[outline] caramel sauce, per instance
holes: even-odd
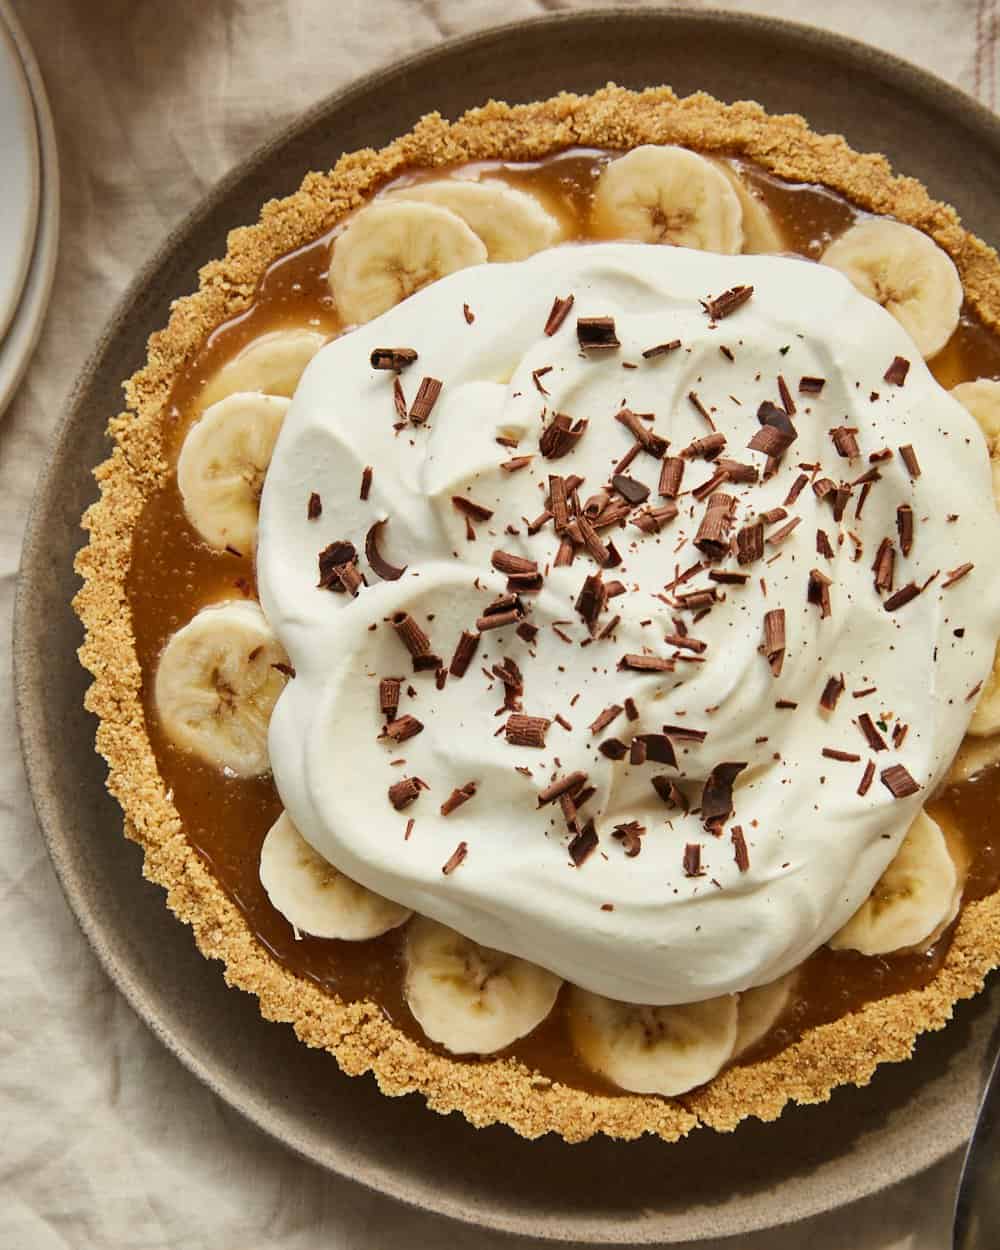
[[[257,597],[252,560],[207,548],[186,518],[174,475],[148,502],[136,527],[127,590],[142,673],[147,726],[154,754],[189,838],[263,944],[285,967],[348,1000],[372,998],[396,1026],[433,1050],[406,1006],[402,991],[402,930],[372,941],[352,943],[297,936],[287,921],[269,903],[258,876],[260,844],[282,807],[270,776],[250,780],[230,777],[170,744],[157,721],[152,696],[157,659],[169,636],[206,604],[238,596]],[[200,412],[200,395],[209,379],[250,341],[274,329],[309,326],[334,336],[340,329],[326,277],[333,231],[271,265],[250,308],[214,331],[175,387],[168,410],[164,442],[169,459],[175,459],[187,429]],[[926,985],[943,962],[951,935],[947,933],[928,953],[873,958],[821,948],[803,964],[795,1004],[742,1063],[778,1052],[810,1027],[833,1020],[873,1000]],[[969,861],[965,900],[983,897],[1000,886],[1000,767],[945,790],[928,805],[928,810]],[[570,239],[588,239],[587,222],[594,184],[609,153],[575,150],[536,163],[491,163],[468,167],[535,194],[562,220]],[[850,203],[822,187],[784,183],[756,167],[732,161],[761,196],[789,240],[789,249],[813,259],[860,214]],[[563,993],[547,1020],[505,1052],[548,1078],[612,1096],[619,1091],[583,1066],[573,1053],[567,1026]],[[1000,342],[967,307],[951,340],[929,365],[943,387],[983,376],[1000,377]],[[400,178],[389,189],[441,173]]]

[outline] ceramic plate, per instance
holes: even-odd
[[[42,78],[29,43],[6,0],[0,0],[0,77],[7,72],[3,62],[3,49],[8,44],[16,50],[18,73],[22,72],[28,88],[33,141],[37,143],[36,209],[32,226],[33,246],[29,245],[22,284],[5,333],[0,332],[0,415],[4,411],[26,368],[39,335],[51,292],[58,247],[59,217],[59,172],[54,126]],[[0,216],[0,239],[7,239],[6,202]],[[0,256],[0,272],[4,261]],[[0,316],[3,301],[0,295]]]
[[[204,960],[164,906],[162,891],[141,879],[139,849],[120,837],[121,812],[103,791],[104,765],[93,753],[94,721],[81,708],[86,679],[75,658],[81,630],[68,604],[78,584],[72,572],[82,509],[96,496],[89,470],[108,453],[104,424],[119,407],[119,381],[143,362],[147,335],[167,321],[171,299],[196,288],[198,266],[224,252],[227,229],[256,219],[261,201],[293,190],[307,169],[329,167],[342,151],[389,142],[430,109],[452,116],[493,96],[523,102],[567,88],[587,92],[611,79],[634,88],[669,80],[681,94],[703,88],[728,101],[753,96],[773,112],[802,111],[819,131],[843,131],[858,149],[885,151],[898,168],[923,180],[933,194],[956,204],[970,228],[996,240],[1000,182],[1000,122],[955,89],[890,57],[832,35],[773,20],[732,14],[628,11],[566,15],[493,31],[436,48],[356,84],[322,104],[235,171],[171,237],[127,293],[84,374],[40,485],[23,555],[15,640],[17,698],[25,757],[40,822],[68,898],[101,961],[140,1015],[191,1070],[249,1118],[305,1157],[405,1202],[481,1225],[545,1239],[627,1244],[678,1243],[772,1226],[832,1208],[912,1175],[959,1145],[970,1129],[1000,997],[990,992],[961,1007],[947,1031],[921,1039],[914,1061],[884,1068],[867,1089],[839,1089],[827,1106],[791,1109],[775,1124],[748,1123],[727,1137],[704,1130],[673,1146],[650,1140],[627,1144],[600,1139],[569,1148],[558,1140],[523,1141],[502,1127],[476,1131],[456,1115],[439,1119],[417,1098],[383,1099],[370,1078],[344,1078],[328,1055],[297,1044],[289,1027],[263,1022],[251,997],[225,989],[220,966]]]
[[[0,344],[17,308],[33,252],[38,216],[40,176],[38,142],[32,97],[19,53],[11,34],[0,19],[0,166],[3,170],[2,208],[0,212]]]

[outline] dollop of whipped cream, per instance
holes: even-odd
[[[515,264],[481,266],[449,276],[320,351],[303,375],[275,449],[262,498],[258,568],[262,605],[296,669],[272,716],[269,747],[277,788],[300,831],[325,858],[363,884],[482,943],[532,960],[584,987],[619,1000],[656,1004],[690,1002],[768,982],[797,964],[840,928],[867,896],[954,756],[992,663],[1000,622],[1000,592],[991,568],[1000,540],[984,438],[970,415],[938,386],[902,327],[831,268],[789,258],[708,255],[669,247],[602,244],[556,248]],[[545,511],[549,474],[580,477],[580,505],[603,488],[637,439],[616,415],[625,407],[676,456],[715,430],[727,440],[720,459],[756,467],[759,480],[721,479],[716,489],[728,497],[722,554],[695,545],[709,502],[692,494],[720,465],[689,453],[675,519],[641,529],[633,518],[663,505],[657,451],[640,450],[622,472],[650,492],[624,523],[597,531],[621,556],[602,578],[623,583],[590,628],[575,605],[597,563],[585,544],[561,567],[553,522],[528,526]],[[415,671],[391,618],[409,612],[447,667],[458,641],[509,588],[492,555],[499,550],[537,562],[542,590],[520,595],[529,629],[485,629],[464,677]],[[408,406],[425,375],[443,384],[424,424],[400,422],[392,373],[371,368],[376,347],[413,347],[419,358],[399,379]],[[318,587],[318,552],[336,539],[354,543],[367,583],[355,597]],[[379,680],[402,677],[399,714],[417,717],[423,730],[399,744],[380,736]],[[560,801],[539,805],[541,791],[575,771],[594,789],[569,827]],[[544,458],[539,439],[557,412],[588,425],[562,459]],[[509,708],[550,721],[541,748],[508,741]],[[577,318],[612,317],[619,348],[581,350]],[[742,565],[729,545],[739,531],[776,509],[765,525],[763,554]],[[384,518],[377,547],[404,575],[381,581],[364,556],[366,532]],[[797,435],[776,462],[747,444],[767,425]],[[701,303],[741,285],[754,294],[725,318]],[[387,789],[407,776],[427,784],[405,810],[394,810]],[[876,590],[873,566],[884,539],[894,547],[891,589]],[[574,296],[573,308],[553,335],[543,333],[555,298]],[[621,667],[628,655],[671,659],[668,672]],[[900,550],[898,508],[913,509],[910,552]],[[441,804],[472,781],[474,796],[444,815]],[[490,519],[468,521],[455,496],[491,511]],[[567,847],[591,819],[598,844],[583,858],[590,835]],[[718,766],[742,764],[729,795]],[[507,700],[495,667],[520,676]],[[841,504],[821,483],[855,483]],[[893,594],[910,585],[921,590],[896,608]],[[321,496],[322,516],[307,518],[311,492]],[[646,762],[632,762],[634,738],[644,738]],[[368,499],[358,497],[364,468],[373,470]],[[594,733],[601,712],[623,709]],[[664,733],[677,759],[664,763]]]

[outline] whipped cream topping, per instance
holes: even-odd
[[[262,605],[296,669],[272,716],[269,745],[277,789],[300,831],[325,858],[366,886],[483,943],[527,958],[586,988],[620,1000],[656,1004],[690,1002],[768,982],[800,962],[844,924],[869,893],[956,751],[992,662],[1000,623],[1000,592],[990,566],[1000,540],[985,442],[972,417],[937,385],[903,328],[832,269],[791,258],[710,255],[667,247],[603,244],[556,248],[516,264],[479,266],[447,277],[319,352],[303,375],[275,449],[262,497],[258,566]],[[613,468],[637,441],[620,410],[641,414],[638,426],[668,440],[671,458],[714,431],[727,440],[720,459],[757,467],[759,480],[721,480],[723,538],[695,546],[710,502],[691,493],[717,473],[719,463],[688,453],[676,515],[657,528],[634,518],[662,506],[659,448],[642,449],[622,472],[650,492],[622,525],[597,530],[621,557],[602,579],[623,584],[590,628],[575,605],[597,562],[585,544],[561,567],[552,519],[530,534],[547,503],[549,474],[581,477],[580,505],[610,483]],[[483,631],[464,677],[416,670],[392,620],[408,612],[447,667],[459,640],[509,588],[492,559],[498,550],[538,563],[542,590],[521,595],[525,620]],[[369,365],[376,347],[412,347],[419,357],[399,378],[408,405],[426,376],[443,384],[424,423],[400,423],[392,374]],[[318,587],[318,553],[337,539],[353,542],[366,583],[354,597]],[[402,677],[397,717],[415,716],[423,729],[399,743],[382,736],[379,680]],[[570,829],[560,801],[538,805],[546,786],[577,771],[593,789]],[[539,441],[556,412],[588,424],[565,456],[547,460]],[[611,317],[620,347],[581,351],[577,318]],[[728,540],[777,508],[765,524],[762,554],[741,565]],[[767,425],[797,435],[776,464],[746,445]],[[550,722],[534,748],[507,730],[512,707]],[[403,576],[382,581],[365,556],[365,534],[383,518],[377,549]],[[717,321],[700,302],[745,284],[753,297]],[[892,589],[876,589],[873,566],[884,539],[893,542]],[[428,787],[398,812],[387,791],[407,777]],[[555,334],[543,333],[555,296],[576,301]],[[901,551],[899,506],[912,508],[913,538]],[[666,658],[670,668],[644,672],[625,656]],[[731,785],[717,784],[721,764],[744,765]],[[840,499],[823,485],[853,482],[876,469]],[[471,781],[475,794],[454,808],[446,800]],[[470,520],[454,496],[492,512]],[[493,669],[516,673],[510,696]],[[321,496],[321,516],[308,518],[311,493]],[[595,733],[602,711],[624,708]]]

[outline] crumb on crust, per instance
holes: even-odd
[[[635,93],[610,85],[588,97],[565,94],[521,107],[491,102],[450,124],[434,113],[380,152],[368,149],[344,155],[329,174],[309,173],[296,194],[264,204],[258,224],[230,231],[227,255],[202,267],[198,292],[174,301],[167,327],[149,338],[147,363],[125,385],[127,408],[108,423],[115,449],[95,473],[102,494],[82,520],[91,537],[75,561],[83,585],[73,603],[87,634],[78,655],[93,677],[85,706],[100,719],[95,745],[109,765],[108,788],[125,811],[125,834],[144,848],[144,876],[166,888],[168,907],[191,928],[202,955],[223,961],[226,983],[257,995],[264,1018],[291,1023],[304,1044],[329,1050],[350,1076],[371,1071],[385,1095],[419,1092],[435,1112],[459,1111],[476,1127],[502,1122],[529,1139],[551,1131],[574,1143],[599,1133],[626,1140],[648,1133],[673,1142],[701,1124],[729,1132],[745,1117],[774,1120],[788,1103],[824,1102],[839,1084],[867,1085],[879,1063],[906,1060],[920,1032],[944,1028],[957,1001],[973,996],[1000,961],[1000,894],[965,906],[943,966],[927,986],[868,1004],[854,1014],[815,1028],[775,1057],[728,1070],[704,1087],[680,1098],[598,1095],[554,1082],[510,1058],[471,1064],[434,1054],[395,1028],[373,1001],[348,1003],[289,971],[267,953],[186,837],[151,750],[142,703],[141,680],[126,591],[132,531],[146,501],[167,475],[160,420],[175,379],[197,353],[210,330],[247,308],[268,265],[330,229],[384,184],[412,167],[432,168],[492,158],[535,159],[576,145],[626,150],[642,143],[677,143],[707,152],[744,156],[787,181],[823,183],[868,211],[895,216],[927,233],[956,260],[968,301],[989,328],[1000,329],[1000,262],[995,251],[963,228],[953,207],[931,199],[921,182],[894,175],[883,155],[855,153],[840,135],[816,135],[798,115],[769,116],[753,101],[724,105],[702,92],[680,99],[666,86]]]

